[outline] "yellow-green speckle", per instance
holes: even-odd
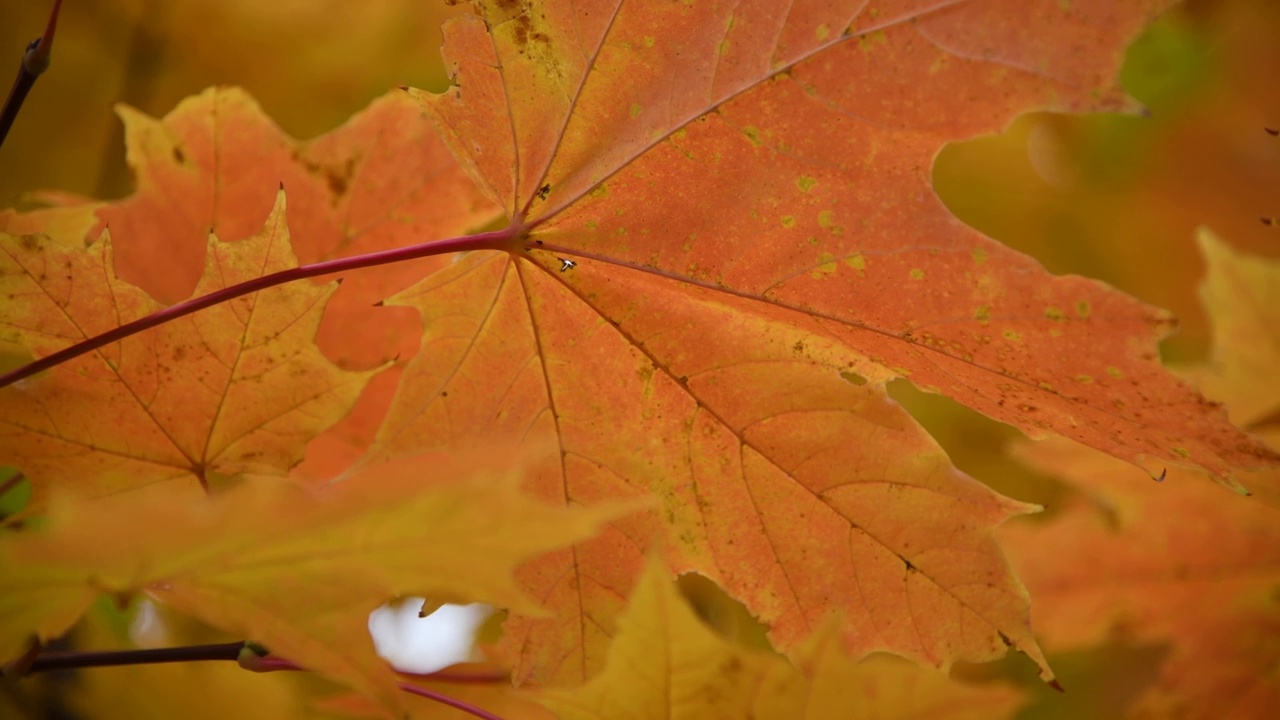
[[[1118,378],[1124,378],[1123,372],[1114,366],[1107,366],[1106,371],[1111,377]]]
[[[603,183],[589,192],[590,197],[597,199],[607,197],[609,193],[608,185]]]
[[[988,323],[990,319],[990,306],[983,305],[978,307],[973,317],[979,322],[984,325]]]
[[[656,38],[653,36],[647,36],[643,38],[643,43],[646,48],[651,48],[655,46],[656,42]]]
[[[819,242],[817,236],[810,236],[805,239],[811,246],[816,246]]]
[[[887,35],[882,30],[877,30],[872,32],[861,35],[858,39],[860,48],[864,51],[870,51],[874,46],[887,44]]]
[[[829,253],[823,253],[820,257],[821,264],[816,267],[814,271],[809,274],[815,279],[819,279],[833,273],[836,269],[835,257]]]
[[[836,224],[834,220],[834,214],[829,210],[824,210],[819,212],[818,217],[819,226],[830,231],[832,234],[839,235],[843,233],[843,226]]]
[[[719,43],[718,50],[718,54],[722,56],[726,55],[729,51],[730,46],[730,42],[727,40],[723,40]]]
[[[1091,311],[1091,304],[1087,301],[1080,301],[1076,303],[1075,307],[1077,315],[1081,318],[1088,318]]]
[[[815,31],[815,36],[817,40],[822,41],[826,40],[830,35],[830,29],[825,23],[817,27]]]
[[[642,107],[636,103],[631,103],[629,110],[629,115],[633,118],[638,117],[642,110]]]
[[[1085,374],[1081,374],[1076,376],[1075,380],[1082,384],[1091,384],[1094,380],[1092,376]]]
[[[796,224],[796,220],[794,216],[784,215],[781,219],[781,223],[784,227],[789,228],[793,228]]]
[[[925,277],[925,271],[919,268],[912,268],[909,274],[912,280],[923,280]]]
[[[867,264],[865,257],[860,253],[849,256],[844,259],[845,264],[859,273],[859,275],[863,275]]]
[[[1044,310],[1044,315],[1047,319],[1055,321],[1063,321],[1065,318],[1065,313],[1059,308],[1053,306],[1049,306]]]
[[[971,256],[976,266],[977,265],[982,265],[988,260],[988,254],[985,249],[979,247],[971,251]]]
[[[1039,389],[1051,392],[1054,390],[1051,384],[1045,382],[1041,382],[1036,384]]]
[[[1190,457],[1191,453],[1186,448],[1180,447],[1175,447],[1171,450],[1180,457],[1185,459]]]
[[[598,227],[598,222],[594,220],[590,220],[585,223],[585,228],[593,230]]]
[[[1002,332],[1002,336],[1008,340],[1015,342],[1020,342],[1022,338],[1021,337],[1020,333],[1013,330],[1006,330]]]
[[[749,125],[742,127],[741,131],[750,141],[754,145],[761,146],[760,133],[757,127]]]
[[[795,182],[801,191],[808,192],[817,184],[817,180],[815,178],[808,176],[802,176]]]

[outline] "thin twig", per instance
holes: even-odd
[[[43,35],[30,43],[25,50],[15,79],[3,108],[0,112],[0,145],[2,145],[36,79],[47,69],[50,63],[52,47],[61,0],[55,0],[52,10]]]
[[[26,673],[90,667],[120,666],[179,662],[236,660],[244,645],[243,641],[230,643],[165,648],[110,651],[46,651],[39,654]]]
[[[433,700],[437,702],[454,708],[485,720],[503,720],[502,718],[470,704],[430,690],[404,682],[399,682],[398,687],[403,691],[415,695]]]
[[[22,674],[77,668],[201,661],[239,661],[243,667],[259,672],[286,671],[308,671],[305,667],[283,658],[251,656],[247,663],[244,654],[247,644],[242,642],[167,648],[112,651],[87,651],[40,652]],[[502,718],[468,703],[408,682],[398,681],[397,686],[402,691],[438,702],[485,720],[503,720]],[[423,678],[435,678],[432,674]]]
[[[486,249],[506,250],[521,230],[508,228],[503,230],[453,238],[304,265],[248,280],[168,307],[38,359],[0,377],[0,389],[79,356],[148,329],[235,298],[298,280],[448,253]]]

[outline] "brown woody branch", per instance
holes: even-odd
[[[30,43],[24,52],[17,75],[12,86],[8,97],[0,113],[0,145],[2,145],[36,79],[47,69],[50,63],[52,47],[61,0],[55,0],[52,10],[43,35]]]

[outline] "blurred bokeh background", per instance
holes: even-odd
[[[304,140],[336,127],[377,96],[400,84],[439,91],[448,85],[439,51],[443,19],[467,9],[437,0],[149,0],[69,0],[63,4],[51,68],[38,81],[0,153],[0,207],[20,206],[24,194],[36,189],[55,189],[106,200],[129,194],[132,181],[124,161],[122,128],[111,107],[123,102],[151,115],[163,116],[183,98],[216,84],[244,86],[287,133]],[[5,0],[0,3],[0,84],[8,85],[28,41],[41,35],[53,0]]]
[[[1189,0],[1160,19],[1130,50],[1122,80],[1143,109],[1135,115],[1067,116],[1035,112],[1019,118],[1002,134],[954,143],[943,150],[933,171],[938,191],[951,210],[975,228],[1037,258],[1053,272],[1093,276],[1179,316],[1183,328],[1161,346],[1166,360],[1176,365],[1203,362],[1209,355],[1209,329],[1196,292],[1204,268],[1195,245],[1195,228],[1208,225],[1230,244],[1254,254],[1280,258],[1280,18],[1277,0]],[[157,117],[165,114],[181,99],[213,84],[243,85],[286,132],[305,139],[334,128],[375,97],[400,84],[438,90],[447,85],[439,55],[441,21],[466,8],[447,6],[445,0],[70,0],[64,6],[50,70],[39,80],[0,154],[0,207],[31,207],[26,194],[48,188],[98,198],[118,198],[132,190],[114,103],[126,103]],[[1016,677],[1035,699],[1021,718],[1122,717],[1127,703],[1155,676],[1164,648],[1130,646],[1119,640],[1115,646],[1050,658],[1070,693],[1061,696],[1039,683],[1025,658],[961,671],[969,678]],[[890,391],[920,419],[964,470],[1010,496],[1053,507],[1065,491],[1054,479],[1030,472],[1006,457],[1002,447],[1018,433],[940,397],[926,395],[896,381]],[[51,1],[0,0],[0,83],[7,83],[27,42],[41,33]],[[715,588],[685,589],[707,616],[734,610]],[[750,643],[765,642],[757,628]]]

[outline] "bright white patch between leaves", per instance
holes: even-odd
[[[491,606],[483,604],[454,605],[446,604],[425,618],[417,617],[423,602],[423,598],[408,598],[397,603],[384,605],[369,615],[368,626],[378,654],[401,672],[422,674],[434,672],[454,664],[473,659],[475,637],[479,628],[494,610]]]

